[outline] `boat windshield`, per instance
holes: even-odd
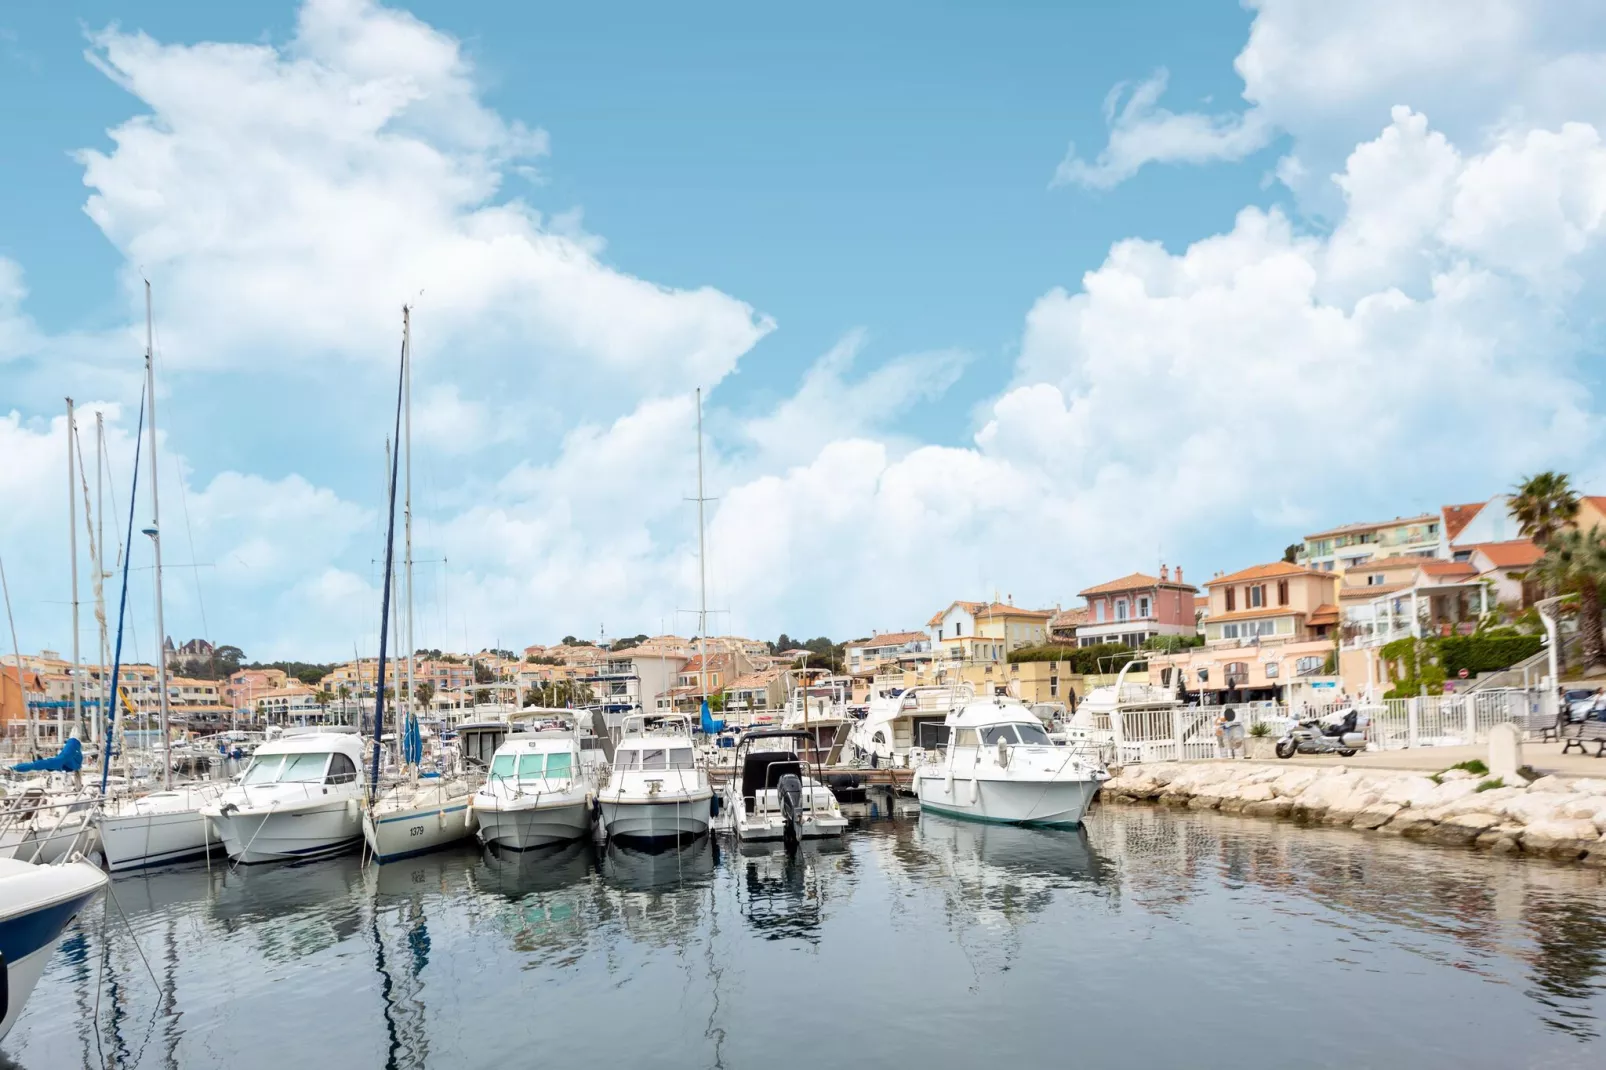
[[[515,756],[511,754],[498,754],[493,759],[490,774],[490,779],[510,779],[514,777]]]
[[[261,756],[254,759],[241,781],[248,786],[275,783],[322,783],[330,756],[327,752]]]
[[[985,726],[980,729],[981,739],[986,746],[996,746],[1001,740],[1007,745],[1013,745],[1017,743],[1048,746],[1053,743],[1041,725],[1025,723]]]
[[[695,768],[695,758],[693,749],[688,747],[665,748],[661,747],[647,747],[639,749],[623,749],[618,752],[616,767],[622,770],[646,770],[653,771],[676,770],[690,770]],[[548,775],[559,775],[549,771]],[[565,760],[570,756],[562,755]]]

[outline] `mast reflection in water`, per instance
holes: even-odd
[[[803,1065],[840,1051],[867,1065],[1062,1065],[1069,1049],[1090,1065],[1335,1066],[1601,1065],[1606,1058],[1606,873],[1213,814],[1105,807],[1083,831],[1018,829],[923,818],[872,823],[833,845],[743,847],[719,838],[654,852],[579,843],[519,855],[462,850],[364,870],[355,857],[282,868],[187,867],[116,881],[126,927],[110,899],[69,933],[4,1050],[20,1066],[277,1068],[282,1066],[501,1067],[570,1061],[644,1067]]]

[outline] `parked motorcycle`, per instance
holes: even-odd
[[[1359,711],[1352,707],[1345,711],[1331,715],[1328,719],[1313,719],[1294,724],[1275,745],[1275,754],[1282,759],[1291,759],[1296,753],[1311,754],[1337,754],[1343,757],[1351,757],[1365,747],[1366,739],[1361,723]]]

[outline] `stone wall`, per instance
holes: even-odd
[[[1511,775],[1497,787],[1491,778],[1453,769],[1434,776],[1405,771],[1357,770],[1341,766],[1302,766],[1296,763],[1264,764],[1246,761],[1193,764],[1170,763],[1125,767],[1104,785],[1100,798],[1113,803],[1148,801],[1168,805],[1328,824],[1452,845],[1466,845],[1606,867],[1606,779],[1569,779],[1547,776],[1529,783]]]

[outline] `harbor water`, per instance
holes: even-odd
[[[502,858],[469,847],[374,869],[351,857],[293,867],[188,866],[124,880],[70,931],[3,1050],[20,1067],[428,1067],[616,1066],[629,1068],[863,1066],[972,1067],[1598,1067],[1606,1064],[1606,872],[1217,814],[1104,806],[1081,832],[1029,830],[914,816],[864,823],[837,846],[749,849],[724,836],[657,854],[587,844]]]

